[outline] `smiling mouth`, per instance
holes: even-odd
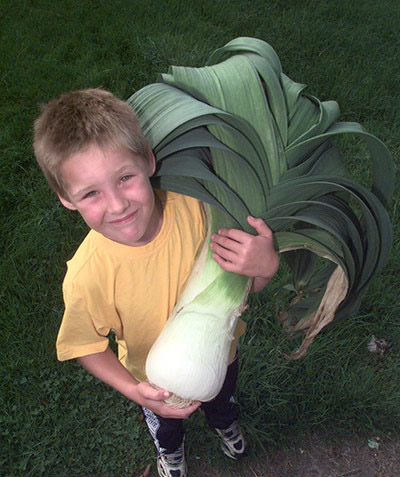
[[[110,224],[117,225],[122,225],[127,223],[134,219],[137,213],[137,211],[134,212],[120,219],[114,220],[109,222]]]

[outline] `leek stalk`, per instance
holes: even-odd
[[[208,232],[192,272],[178,301],[159,337],[152,347],[146,361],[146,373],[150,383],[174,393],[166,402],[175,407],[184,407],[194,400],[206,402],[214,398],[220,392],[226,373],[230,348],[238,319],[245,307],[250,282],[247,277],[222,270],[212,258],[212,253],[209,247],[211,232],[230,225],[229,220],[221,211],[208,207]],[[179,379],[171,379],[171,370]]]

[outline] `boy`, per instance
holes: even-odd
[[[88,371],[141,406],[158,452],[157,467],[160,476],[183,477],[187,472],[184,454],[183,420],[201,406],[207,420],[221,438],[223,451],[234,460],[245,454],[245,442],[237,422],[237,411],[231,399],[235,386],[238,366],[234,351],[239,337],[243,330],[243,323],[238,324],[226,380],[220,394],[210,403],[195,403],[184,409],[173,409],[163,402],[169,395],[168,390],[156,390],[146,382],[144,367],[147,353],[162,329],[189,275],[205,234],[205,221],[201,203],[192,198],[173,193],[153,190],[150,181],[156,166],[154,156],[142,133],[135,113],[127,104],[102,89],[88,89],[64,94],[44,107],[35,124],[34,146],[36,158],[51,186],[65,207],[79,212],[91,230],[69,262],[63,288],[65,311],[57,340],[57,353],[60,360],[77,358]],[[215,260],[223,269],[253,277],[252,291],[261,290],[277,270],[279,259],[273,247],[272,233],[262,220],[249,217],[249,222],[258,234],[254,236],[235,229],[224,229],[213,235],[211,246]],[[108,333],[114,331],[118,345],[118,358],[109,347]]]

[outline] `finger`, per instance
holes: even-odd
[[[214,242],[210,244],[210,246],[211,250],[224,260],[228,261],[232,261],[236,258],[237,254],[237,252],[235,252],[224,247]]]
[[[159,410],[159,414],[161,414],[165,417],[167,417],[179,419],[185,419],[188,417],[200,407],[201,403],[202,402],[195,401],[197,402],[194,402],[190,405],[184,408],[174,408],[167,405],[161,406],[163,407]]]
[[[224,259],[217,254],[213,254],[212,257],[221,268],[226,271],[233,272],[237,272],[238,270],[238,266],[233,263]]]
[[[170,392],[163,390],[159,390],[158,393],[156,400],[164,400],[170,398],[171,394]]]
[[[249,234],[239,229],[226,229],[222,228],[224,229],[219,229],[217,234],[213,234],[212,238],[212,240],[214,236],[218,239],[225,237],[239,243],[240,244]]]
[[[236,254],[241,253],[243,245],[249,242],[249,240],[253,239],[255,235],[249,234],[241,230],[229,229],[229,235],[213,234],[211,238],[211,244],[217,244],[224,248],[233,252]]]
[[[256,230],[257,234],[268,238],[272,238],[273,234],[271,230],[268,226],[264,221],[263,219],[250,216],[248,216],[247,220],[249,224],[250,225]]]
[[[168,391],[160,389],[156,389],[150,385],[146,386],[146,387],[143,392],[143,396],[147,399],[157,401],[162,401],[169,398],[171,394]]]
[[[201,406],[201,402],[198,401],[194,402],[185,408],[179,409],[177,410],[179,414],[181,414],[185,418],[189,416],[194,412]]]

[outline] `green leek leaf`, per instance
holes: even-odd
[[[156,154],[157,169],[153,182],[155,186],[193,196],[225,212],[228,222],[251,233],[246,220],[248,214],[263,218],[274,232],[277,249],[287,261],[293,274],[293,287],[296,293],[288,310],[279,312],[278,318],[288,334],[304,333],[304,341],[291,358],[303,356],[317,334],[335,318],[344,318],[358,311],[363,292],[387,262],[392,242],[392,232],[388,212],[394,185],[394,165],[390,153],[383,143],[357,123],[339,122],[339,107],[335,101],[321,101],[305,92],[305,85],[293,81],[283,73],[278,56],[270,45],[258,39],[244,37],[235,39],[213,53],[204,68],[170,67],[168,73],[161,76],[160,82],[141,89],[128,100],[139,116],[144,132]],[[345,134],[361,138],[367,146],[371,161],[372,183],[369,189],[359,184],[346,169],[346,160],[335,139]],[[322,260],[327,264],[322,269],[318,262]]]

